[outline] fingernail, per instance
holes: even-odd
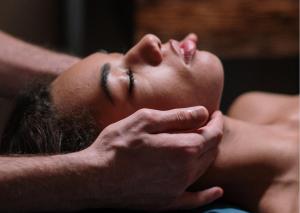
[[[203,114],[207,114],[208,112],[206,108],[202,106],[194,106],[196,107],[192,107],[187,110],[188,113],[191,113],[194,118],[199,118],[200,115],[202,117]]]
[[[197,111],[202,113],[206,111],[207,111],[205,107],[201,106],[194,106],[196,107],[191,107],[190,110],[193,111]]]
[[[219,188],[219,189],[215,191],[215,196],[220,198],[221,197],[222,197],[224,192],[223,189]]]

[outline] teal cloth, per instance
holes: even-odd
[[[218,202],[209,205],[201,209],[201,212],[204,213],[250,213],[250,212],[243,210],[235,206],[228,204],[224,203],[220,203]]]

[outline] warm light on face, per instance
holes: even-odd
[[[223,69],[220,60],[214,55],[205,51],[193,50],[189,47],[184,47],[188,50],[181,50],[181,44],[179,41],[177,47],[172,46],[172,40],[162,45],[158,38],[152,35],[147,35],[136,45],[124,55],[120,54],[110,54],[96,53],[86,58],[66,71],[53,82],[51,92],[54,103],[58,110],[67,115],[75,111],[79,111],[83,109],[88,110],[94,115],[99,123],[104,126],[119,120],[131,114],[141,108],[166,109],[198,105],[202,105],[206,106],[210,113],[218,109],[223,86]],[[188,63],[185,58],[187,54],[193,54]],[[197,40],[193,34],[189,39]]]

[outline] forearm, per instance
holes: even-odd
[[[12,37],[0,31],[0,96],[8,98],[12,98],[17,94],[19,90],[23,88],[29,81],[38,76],[45,75],[51,75],[55,76],[62,72],[80,60],[76,57],[47,50],[42,48],[22,41]]]
[[[70,210],[78,210],[84,207],[87,207],[89,183],[88,176],[90,172],[90,168],[87,167],[88,163],[76,153],[52,156],[28,157],[0,157],[0,211],[37,211]]]

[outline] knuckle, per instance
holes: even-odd
[[[115,127],[113,124],[108,126],[101,132],[101,134],[103,138],[107,138],[109,139],[117,137],[121,135],[120,129],[119,128],[115,128]]]
[[[150,131],[157,122],[158,121],[158,117],[156,112],[155,110],[143,108],[144,109],[139,110],[137,114],[137,118],[139,122],[139,128],[148,131]]]
[[[215,131],[213,136],[213,140],[220,141],[221,141],[221,140],[223,136],[223,131],[220,129],[219,129]]]
[[[195,153],[199,156],[200,153],[201,155],[204,149],[205,143],[204,142],[200,142],[195,149],[197,150],[197,153]]]
[[[205,148],[206,143],[205,142],[201,142],[200,144],[199,142],[198,148],[198,152],[201,153],[202,153]]]
[[[141,136],[140,134],[139,140],[139,144],[150,145],[152,141],[151,137],[149,136],[151,135],[146,134],[142,134]]]
[[[193,134],[190,139],[189,143],[185,148],[185,153],[192,157],[197,156],[201,153],[204,148],[205,143],[204,143],[202,138],[201,136],[197,134]]]
[[[148,120],[146,121],[151,121],[155,116],[155,111],[150,109],[144,108],[139,110],[138,109],[137,114],[139,119]]]
[[[143,146],[147,145],[151,144],[151,139],[150,135],[139,132],[134,131],[130,130],[128,131],[131,133],[125,134],[124,134],[122,138],[123,142],[127,147],[136,149],[138,148],[145,147]]]
[[[191,157],[191,158],[197,155],[199,151],[197,147],[186,147],[185,150],[185,155],[186,153],[187,157]]]
[[[201,116],[201,111],[203,110],[187,110],[183,111],[181,110],[179,111],[178,111],[176,115],[179,122],[180,121],[195,121],[199,120],[199,119]]]
[[[182,121],[189,120],[187,119],[191,116],[189,112],[180,111],[176,113],[176,118],[178,121]]]
[[[198,156],[202,149],[202,145],[203,146],[201,142],[200,144],[196,145],[188,146],[184,148],[184,153],[185,155],[188,160],[192,159],[196,156]]]

